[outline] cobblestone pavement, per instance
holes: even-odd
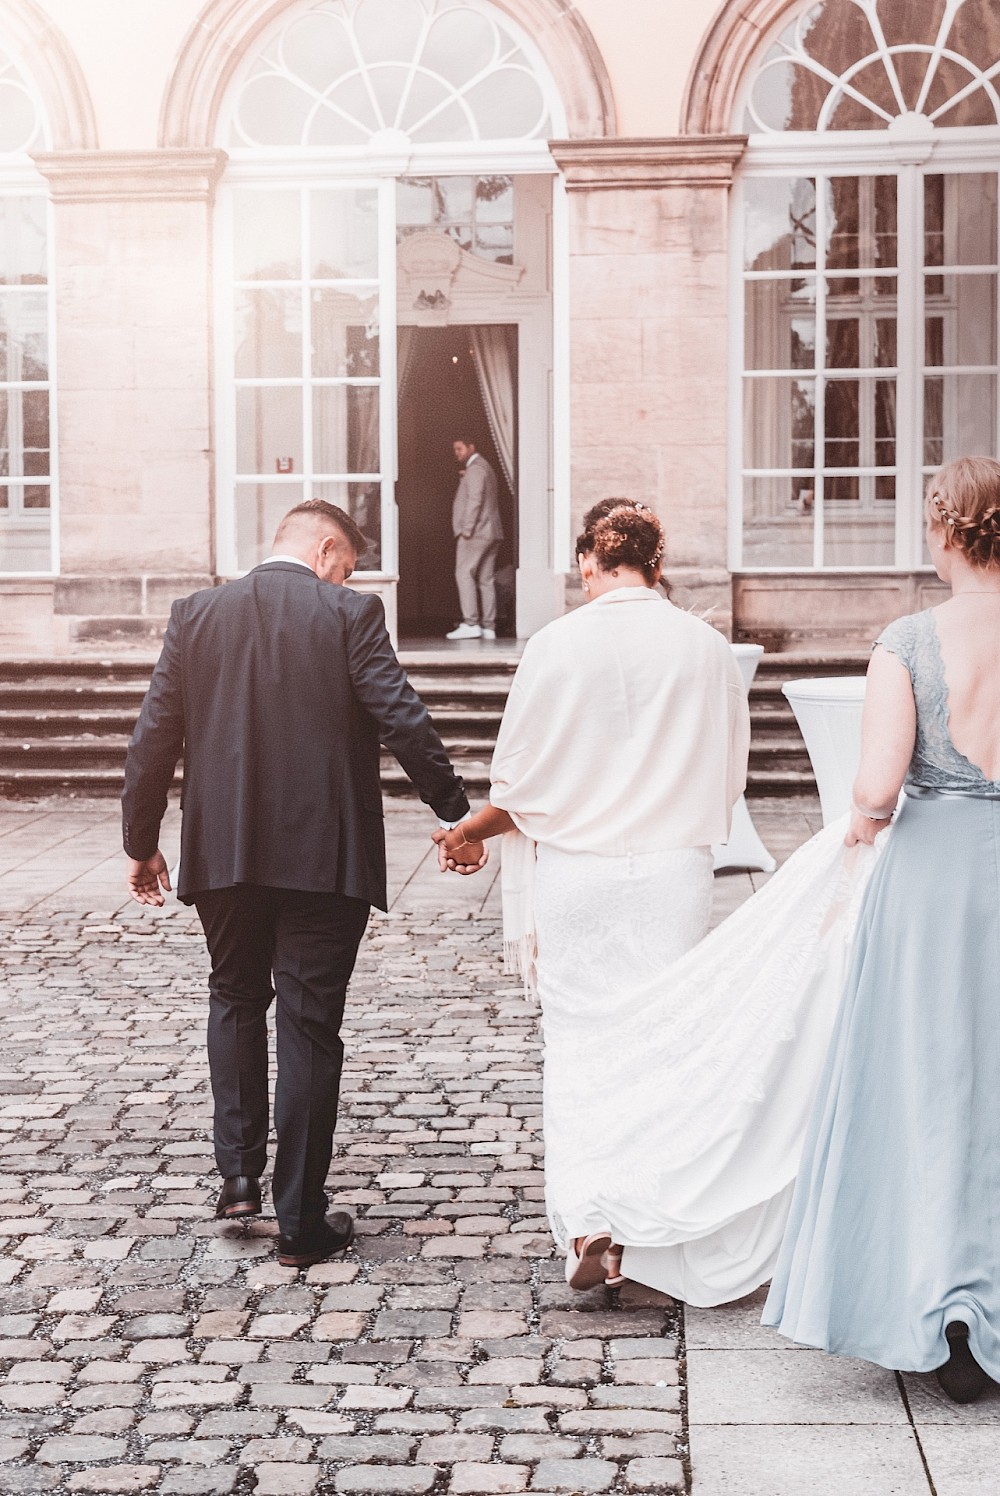
[[[427,815],[409,807],[389,812],[392,911],[374,915],[349,999],[343,1105],[331,1181],[337,1204],[357,1214],[357,1248],[301,1274],[274,1261],[274,1219],[228,1226],[210,1219],[216,1191],[204,1042],[206,958],[196,918],[174,902],[157,915],[121,903],[114,806],[0,807],[3,998],[0,1101],[0,1492],[347,1493],[666,1492],[685,1488],[682,1315],[673,1301],[637,1287],[579,1295],[566,1289],[544,1220],[537,1013],[500,966],[495,873],[443,883],[426,855]],[[767,823],[777,852],[806,836],[816,816],[782,812]],[[722,910],[751,890],[747,876],[719,880]]]

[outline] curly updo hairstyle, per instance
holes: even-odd
[[[575,542],[577,557],[593,555],[601,571],[611,572],[622,566],[639,570],[648,584],[653,586],[659,576],[664,543],[662,526],[653,511],[643,504],[627,498],[608,498],[594,505],[584,516],[584,529]]]
[[[945,546],[964,552],[973,565],[985,568],[1000,565],[1000,461],[991,457],[961,457],[944,465],[930,482],[928,490],[928,508],[932,523],[944,530]]]

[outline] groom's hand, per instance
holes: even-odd
[[[161,890],[170,891],[171,887],[167,863],[161,852],[157,850],[153,857],[146,860],[127,859],[126,881],[131,898],[141,905],[159,907],[165,903]]]
[[[483,842],[467,841],[461,825],[450,830],[441,829],[432,833],[432,839],[438,847],[439,868],[442,872],[453,871],[465,876],[472,875],[487,864],[489,856],[488,851]]]

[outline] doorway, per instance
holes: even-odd
[[[517,328],[509,326],[484,328],[452,327],[400,328],[400,390],[398,420],[398,477],[396,485],[399,547],[398,625],[401,638],[440,639],[459,621],[460,613],[454,575],[455,544],[451,524],[452,503],[459,475],[452,449],[454,439],[467,436],[496,472],[504,537],[498,559],[498,634],[510,637],[515,633],[515,576],[517,564],[516,444]],[[504,462],[491,427],[486,399],[499,399],[495,386],[487,382],[485,399],[483,343],[490,342],[510,376],[509,408],[504,412],[509,435],[515,433]]]

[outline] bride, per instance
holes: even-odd
[[[847,947],[846,933],[864,885],[866,848],[844,857],[842,826],[814,837],[760,893],[708,937],[712,892],[711,844],[727,839],[730,809],[744,788],[749,736],[747,697],[731,650],[719,633],[657,593],[663,532],[653,513],[636,504],[608,500],[589,511],[576,549],[588,605],[552,622],[529,640],[510,692],[493,761],[491,803],[452,830],[435,832],[443,867],[471,873],[486,859],[482,840],[501,833],[505,954],[537,989],[542,1012],[547,1209],[554,1237],[567,1256],[567,1281],[578,1288],[633,1279],[699,1306],[729,1301],[751,1291],[771,1275],[786,1219],[808,1115],[832,1026]]]

